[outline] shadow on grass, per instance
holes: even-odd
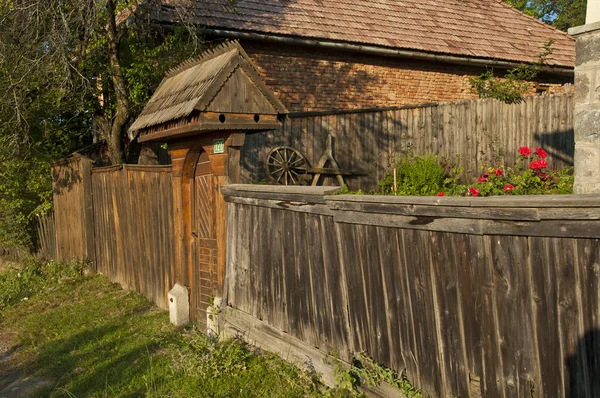
[[[40,397],[57,396],[111,396],[130,397],[147,395],[153,386],[153,367],[158,363],[163,367],[169,359],[162,355],[156,355],[158,349],[176,337],[166,321],[165,314],[154,309],[152,305],[138,296],[112,288],[103,292],[97,283],[92,282],[83,287],[80,299],[66,298],[61,291],[54,297],[42,297],[20,312],[14,311],[22,319],[17,319],[14,313],[2,323],[14,322],[20,333],[20,339],[26,352],[21,366],[14,370],[21,374],[32,375],[53,381],[52,385],[35,394]],[[166,373],[161,371],[161,378]]]

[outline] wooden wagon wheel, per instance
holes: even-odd
[[[265,165],[269,179],[278,183],[285,185],[299,185],[308,171],[309,163],[302,153],[293,148],[285,146],[280,146],[272,149],[267,156]]]

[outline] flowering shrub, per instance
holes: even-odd
[[[552,194],[567,194],[572,193],[573,179],[573,167],[568,167],[562,170],[548,170],[547,153],[543,148],[532,149],[526,146],[518,148],[519,158],[517,164],[511,167],[487,167],[473,185],[462,185],[460,181],[463,169],[453,164],[446,158],[440,158],[432,156],[415,156],[402,160],[397,167],[396,189],[394,192],[394,181],[391,175],[379,183],[385,194],[407,195],[468,196],[478,197],[482,196],[501,195]]]
[[[546,194],[565,194],[572,193],[573,176],[571,167],[559,171],[547,170],[548,163],[545,159],[548,153],[542,148],[536,148],[534,152],[527,146],[519,147],[520,160],[514,167],[486,169],[482,175],[473,186],[478,191],[478,196],[503,195]]]

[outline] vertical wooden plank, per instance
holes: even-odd
[[[83,158],[80,160],[81,164],[81,182],[82,194],[83,218],[85,246],[84,259],[88,261],[94,269],[96,267],[95,246],[94,224],[93,211],[93,197],[91,176],[92,160],[87,158]]]
[[[288,331],[287,320],[288,316],[286,307],[284,287],[285,279],[283,260],[288,255],[287,248],[283,246],[284,242],[283,236],[285,227],[282,211],[269,211],[269,224],[261,226],[270,230],[271,252],[270,261],[262,266],[266,272],[270,272],[271,284],[270,288],[271,292],[270,302],[272,314],[271,313],[272,324],[281,330]]]
[[[308,253],[312,250],[307,243],[307,237],[305,232],[306,220],[306,214],[293,212],[284,212],[291,220],[291,224],[286,224],[292,226],[291,241],[289,247],[294,247],[297,283],[300,289],[297,292],[296,300],[300,302],[300,312],[302,339],[315,346],[319,346],[318,335],[315,326],[317,318],[313,284],[313,269],[310,262]]]
[[[465,239],[466,235],[431,232],[431,251],[432,259],[431,263],[432,283],[431,289],[434,294],[434,302],[439,319],[440,349],[443,354],[444,362],[441,367],[444,372],[448,390],[457,395],[467,397],[469,396],[469,383],[468,376],[470,367],[467,360],[461,300],[458,264],[461,264],[462,251],[458,251],[459,243]]]
[[[562,387],[560,391],[562,395],[569,396],[575,391],[580,392],[585,397],[589,397],[590,393],[588,389],[589,383],[589,378],[587,374],[587,368],[583,366],[575,368],[582,370],[571,373],[567,365],[584,359],[576,355],[578,339],[583,334],[579,326],[580,310],[578,303],[577,296],[581,290],[578,272],[578,264],[574,246],[569,239],[548,239],[549,247],[549,258],[555,258],[556,276],[558,328],[558,333],[560,345],[560,362],[563,366],[562,373]]]
[[[397,230],[393,228],[377,228],[377,236],[379,244],[379,266],[381,270],[383,301],[387,332],[387,347],[397,347],[389,350],[389,365],[395,369],[408,369],[410,377],[415,374],[414,367],[408,368],[413,360],[404,356],[410,351],[409,334],[412,323],[410,305],[410,301],[407,296],[408,292],[403,289],[403,282],[404,276],[402,271],[405,267],[401,259],[401,249],[398,241]]]
[[[368,340],[368,351],[379,363],[390,364],[390,350],[385,347],[391,347],[387,323],[388,317],[385,304],[386,300],[384,289],[382,289],[383,283],[381,265],[381,256],[378,227],[368,226],[364,228],[364,234],[365,250],[362,254],[361,258],[362,278],[364,282],[366,307],[368,308],[368,328],[367,332]],[[363,247],[360,243],[358,247]]]
[[[357,246],[358,239],[355,230],[355,226],[350,224],[337,224],[339,249],[341,254],[341,260],[344,269],[345,283],[348,296],[348,309],[349,325],[352,340],[350,350],[355,351],[365,350],[366,342],[361,331],[367,329],[368,325],[367,314],[367,310],[364,298],[364,289],[360,267],[358,263],[359,259],[359,254]]]
[[[471,255],[481,261],[481,267],[473,267],[472,275],[473,280],[481,281],[481,316],[480,333],[483,342],[481,348],[483,374],[482,375],[482,396],[494,396],[503,397],[507,396],[503,368],[502,341],[500,340],[499,321],[497,312],[496,285],[494,265],[494,258],[491,254],[492,239],[488,236],[482,237],[471,237],[473,250]]]
[[[554,258],[549,257],[549,246],[554,243],[546,238],[530,237],[529,242],[529,254],[531,265],[531,277],[533,289],[533,308],[535,319],[538,355],[540,365],[541,381],[535,387],[536,396],[548,396],[557,393],[562,390],[561,383],[561,373],[564,365],[561,363],[558,330],[556,278]]]
[[[249,241],[248,245],[250,253],[249,266],[250,285],[247,287],[250,291],[249,296],[251,307],[251,314],[257,318],[262,319],[262,303],[261,299],[262,286],[261,271],[260,266],[265,263],[261,248],[264,242],[265,237],[263,236],[267,231],[260,231],[259,217],[261,208],[252,206],[249,212],[250,226]]]
[[[535,385],[540,384],[539,363],[537,350],[534,317],[532,313],[532,290],[530,284],[528,241],[526,237],[502,236],[491,236],[491,252],[495,276],[496,307],[498,314],[499,335],[500,339],[506,392],[507,396],[525,396],[530,394]]]
[[[437,328],[435,318],[435,308],[431,288],[430,257],[426,249],[430,238],[430,231],[409,230],[407,229],[402,231],[405,250],[410,250],[409,254],[405,252],[410,292],[412,308],[415,323],[417,360],[420,373],[420,386],[435,396],[444,396],[445,392],[440,365],[442,358],[439,357],[437,349],[439,342],[437,336]]]
[[[305,242],[305,249],[307,253],[307,268],[310,284],[310,288],[307,293],[311,296],[312,300],[308,303],[311,307],[311,326],[316,344],[316,346],[326,351],[335,350],[335,344],[333,340],[332,324],[335,318],[333,318],[334,314],[329,287],[335,289],[336,281],[329,279],[325,268],[330,266],[335,268],[335,264],[326,264],[323,259],[324,253],[328,248],[323,247],[321,218],[318,216],[299,213],[298,217],[300,229],[307,232],[301,237]]]
[[[332,217],[324,216],[320,216],[318,221],[320,236],[312,236],[316,239],[320,239],[318,244],[322,252],[321,262],[320,266],[324,275],[323,281],[324,285],[325,301],[324,317],[329,317],[330,326],[324,330],[329,333],[328,344],[335,350],[340,353],[341,357],[349,360],[350,356],[345,353],[349,351],[348,299],[345,289],[345,281],[342,262],[337,239],[336,227]],[[309,239],[309,247],[313,247],[311,243]],[[317,255],[317,262],[319,258]]]
[[[575,353],[566,364],[572,379],[583,379],[579,374],[587,375],[588,386],[587,391],[583,390],[580,385],[573,386],[569,392],[570,396],[583,396],[586,391],[590,397],[600,397],[600,339],[600,294],[600,239],[578,239],[576,242],[578,265],[580,272],[581,296],[583,303],[583,312],[581,316],[583,323],[583,334],[579,336]]]

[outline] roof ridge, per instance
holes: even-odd
[[[240,52],[241,47],[238,40],[235,40],[223,43],[211,49],[206,50],[202,54],[197,57],[186,60],[177,66],[170,69],[166,73],[164,78],[167,79],[172,77],[188,69],[210,60],[229,52],[235,49]]]
[[[514,12],[516,12],[540,25],[553,30],[558,33],[559,33],[568,38],[574,40],[574,38],[566,32],[563,31],[532,16],[504,2],[504,0],[495,0],[503,6],[510,9]]]

